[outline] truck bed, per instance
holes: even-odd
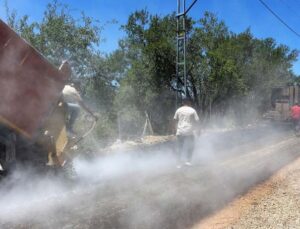
[[[9,127],[27,137],[33,137],[60,98],[62,90],[69,76],[60,71],[50,63],[35,49],[8,26],[4,22],[0,20],[0,96],[1,100],[0,105],[0,123]]]

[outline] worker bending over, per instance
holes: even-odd
[[[67,106],[68,112],[67,131],[71,134],[76,134],[74,131],[73,127],[76,120],[78,116],[80,111],[80,107],[81,107],[97,120],[98,118],[85,104],[82,99],[78,91],[79,89],[80,91],[80,85],[79,87],[78,83],[72,83],[65,85],[65,86],[62,92],[63,96],[63,99]]]

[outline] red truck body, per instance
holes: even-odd
[[[69,76],[60,71],[46,60],[43,56],[2,21],[0,19],[0,123],[9,127],[28,137],[33,137],[41,126],[51,111],[56,105],[61,95],[62,90]]]

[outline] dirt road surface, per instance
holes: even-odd
[[[77,165],[78,171],[86,171],[81,173],[78,181],[70,183],[59,180],[40,177],[27,171],[18,174],[1,184],[0,193],[0,228],[136,228],[140,229],[153,228],[190,228],[198,224],[201,220],[225,206],[236,197],[245,193],[252,187],[268,178],[276,171],[300,156],[300,139],[295,137],[289,130],[278,128],[263,127],[220,133],[215,133],[204,135],[197,140],[197,147],[192,167],[176,168],[176,161],[170,149],[163,148],[155,152],[138,152],[129,156],[121,153],[108,158],[102,158],[89,162],[84,162]]]
[[[239,197],[239,196],[224,208],[220,210],[196,224],[193,229],[259,229],[263,228],[268,229],[300,228],[300,211],[299,207],[300,199],[300,157],[297,160],[285,166],[270,177],[270,178],[249,190],[245,195]]]

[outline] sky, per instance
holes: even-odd
[[[284,44],[293,49],[300,49],[300,36],[292,32],[264,7],[259,0],[198,0],[194,6],[189,12],[189,16],[196,20],[201,18],[206,10],[215,13],[219,19],[224,21],[230,31],[237,33],[242,32],[248,28],[250,28],[253,35],[258,38],[263,38],[272,37],[279,44]],[[121,25],[126,23],[129,15],[136,10],[146,9],[152,14],[156,14],[163,16],[176,10],[177,4],[177,0],[59,0],[59,2],[69,5],[72,14],[76,17],[82,11],[87,15],[99,20],[105,25],[102,34],[103,41],[99,47],[100,51],[107,53],[111,52],[118,47],[118,40],[124,36],[124,32],[120,28]],[[300,28],[299,24],[300,16],[300,0],[263,0],[267,5],[289,26],[297,33],[300,34]],[[19,16],[27,14],[31,21],[38,21],[42,19],[44,11],[48,2],[52,0],[7,0],[9,8],[17,11]],[[5,15],[4,0],[0,0],[0,18],[5,21],[6,19]],[[300,59],[293,65],[293,71],[300,76]],[[186,0],[187,8],[194,0]],[[107,23],[115,19],[118,23]]]

